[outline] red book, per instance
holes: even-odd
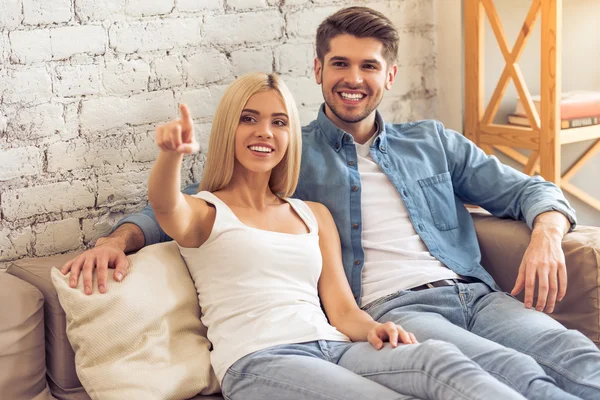
[[[591,117],[600,115],[600,91],[573,91],[571,92],[564,92],[561,97],[560,104],[560,120],[569,120],[573,119]],[[526,115],[524,107],[519,98],[517,98],[517,102],[514,114],[524,116]],[[541,112],[541,104],[539,95],[534,95],[532,99],[539,115]]]
[[[596,125],[600,124],[600,117],[594,116],[595,117],[575,118],[577,119],[563,120],[561,122],[561,129],[567,129],[587,126]],[[512,114],[508,116],[508,120],[509,124],[523,126],[531,126],[526,116]]]

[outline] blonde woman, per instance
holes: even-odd
[[[149,198],[161,228],[177,242],[195,283],[212,347],[211,360],[226,399],[403,399],[409,396],[430,399],[514,399],[522,397],[489,375],[450,344],[438,341],[419,343],[413,335],[390,322],[378,323],[357,307],[343,271],[338,233],[330,213],[323,205],[289,198],[296,188],[301,157],[301,133],[296,106],[287,88],[276,75],[257,73],[238,78],[226,91],[217,110],[213,123],[206,166],[199,193],[193,196],[180,194],[180,171],[183,154],[197,151],[190,111],[182,104],[180,119],[158,127],[155,140],[161,151],[149,178]]]

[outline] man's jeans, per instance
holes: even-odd
[[[567,392],[584,399],[600,399],[600,352],[590,340],[577,331],[567,329],[547,315],[531,309],[526,309],[522,303],[505,293],[493,291],[483,283],[460,283],[455,286],[439,287],[416,291],[401,291],[368,304],[363,309],[380,322],[392,321],[415,335],[418,340],[436,339],[455,344],[461,351],[497,379],[518,391],[529,399],[573,399]]]
[[[472,399],[491,400],[524,399],[520,394],[493,378],[451,344],[432,339],[419,344],[401,345],[394,349],[388,343],[382,350],[376,350],[367,342],[346,342],[320,341],[276,346],[253,353],[239,360],[229,368],[222,382],[222,391],[225,399],[256,400],[272,399],[283,400],[401,400],[418,398],[427,399]]]

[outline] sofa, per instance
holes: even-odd
[[[89,400],[90,398],[80,383],[75,370],[74,355],[66,334],[66,319],[50,277],[51,267],[61,265],[79,253],[75,252],[56,256],[22,259],[11,263],[5,273],[0,273],[0,299],[2,306],[0,313],[0,373],[0,393],[3,398],[14,400],[25,399],[43,400],[50,399],[73,400]],[[600,339],[600,228],[579,226],[576,230],[566,235],[563,244],[567,265],[569,286],[567,294],[562,302],[558,303],[552,316],[569,328],[579,330],[599,346]],[[523,222],[500,219],[483,212],[472,212],[482,253],[482,263],[504,291],[510,291],[515,281],[520,263],[529,240],[530,230]],[[221,396],[197,396],[192,399],[221,399]]]

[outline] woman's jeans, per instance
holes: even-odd
[[[455,286],[439,287],[417,291],[402,291],[378,300],[362,308],[380,322],[392,321],[415,335],[418,340],[423,341],[430,339],[440,340],[454,344],[467,356],[500,381],[519,392],[529,399],[600,399],[600,351],[590,340],[578,331],[569,330],[544,313],[525,308],[523,303],[502,292],[495,292],[483,283],[460,283]],[[578,290],[574,287],[569,290]]]
[[[394,349],[388,343],[380,350],[376,350],[369,342],[356,342],[318,341],[296,344],[282,345],[255,352],[239,360],[229,368],[222,382],[222,392],[226,400],[262,400],[266,399],[289,400],[293,399],[304,400],[338,399],[344,400],[439,399],[471,399],[492,400],[525,399],[515,391],[494,378],[461,353],[454,345],[436,340],[428,340],[422,343],[408,345],[400,344]]]

